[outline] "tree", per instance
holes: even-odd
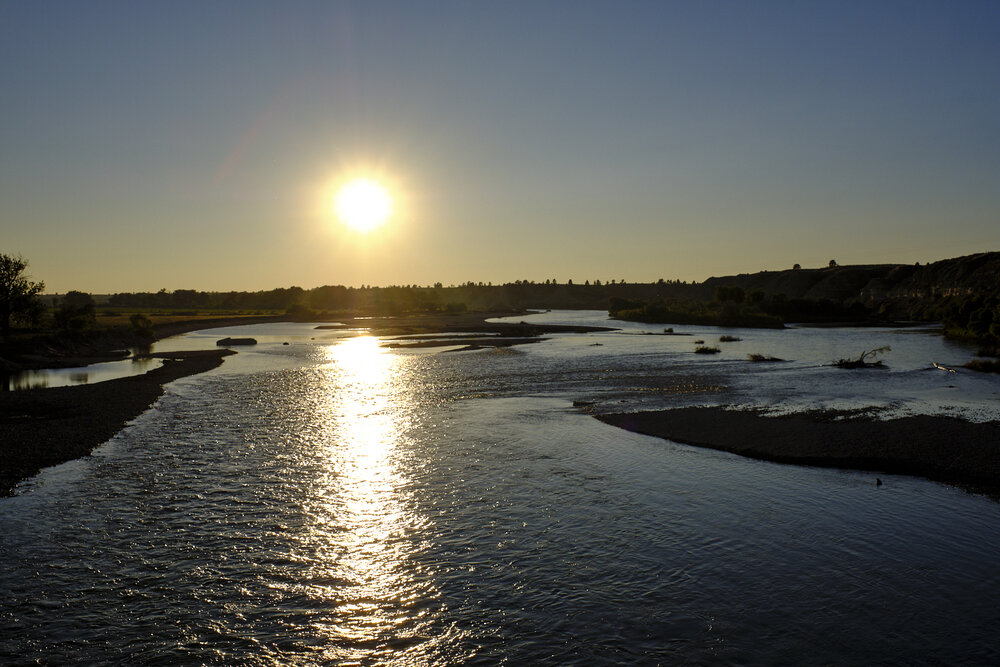
[[[829,268],[834,268],[838,266],[838,265],[835,259],[831,259],[829,263]]]
[[[154,335],[153,323],[148,317],[140,313],[134,313],[129,318],[130,324],[135,334],[143,338],[152,339]]]
[[[11,256],[0,253],[0,324],[4,338],[8,338],[12,320],[23,319],[34,319],[40,312],[41,304],[36,298],[45,288],[43,281],[34,282],[24,273],[29,263],[20,256]]]
[[[55,323],[58,328],[68,333],[78,335],[95,325],[95,304],[92,295],[77,291],[70,291],[63,298],[54,314]]]
[[[745,292],[740,286],[717,286],[714,291],[714,296],[716,300],[721,302],[730,301],[737,303],[742,303],[745,298]]]

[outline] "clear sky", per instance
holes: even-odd
[[[0,252],[23,255],[51,291],[259,290],[273,287],[558,279],[701,280],[712,275],[838,263],[923,262],[1000,248],[1000,3],[992,1],[730,2],[465,1],[447,2],[36,2],[0,1]],[[361,175],[379,180],[393,196],[394,214],[387,224],[365,236],[342,225],[333,213],[332,194],[340,184]]]

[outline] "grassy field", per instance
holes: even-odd
[[[184,309],[174,309],[168,308],[148,309],[125,307],[97,306],[96,314],[96,324],[98,328],[112,328],[121,326],[130,327],[130,317],[135,314],[145,315],[152,323],[154,327],[182,322],[201,320],[215,320],[225,318],[263,317],[282,315],[284,311],[274,310]]]

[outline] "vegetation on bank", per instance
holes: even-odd
[[[1000,284],[993,294],[984,293],[968,295],[964,297],[951,299],[941,316],[946,334],[953,337],[976,340],[985,345],[1000,346]]]
[[[755,363],[770,362],[780,362],[785,360],[770,355],[766,355],[761,353],[752,353],[748,355],[748,360]]]
[[[758,305],[727,301],[659,300],[650,302],[615,297],[611,299],[609,307],[609,316],[615,319],[646,323],[659,323],[731,327],[783,328],[784,322],[779,318],[762,312]]]
[[[974,359],[965,363],[963,366],[968,369],[980,372],[1000,373],[1000,359],[992,360],[993,361],[982,359]]]
[[[186,289],[93,296],[80,292],[43,296],[44,283],[29,277],[25,259],[0,254],[0,330],[4,341],[0,357],[7,357],[10,349],[28,339],[43,337],[76,343],[112,338],[124,341],[150,340],[158,327],[181,320],[250,316],[280,316],[302,321],[333,321],[345,317],[368,316],[379,317],[424,314],[452,315],[468,312],[515,312],[533,309],[607,309],[612,318],[646,323],[779,328],[790,322],[829,324],[875,324],[902,320],[943,322],[945,335],[978,341],[995,358],[1000,345],[1000,253],[983,253],[923,265],[839,266],[835,261],[822,268],[769,271],[711,279],[698,283],[662,279],[651,283],[629,283],[623,280],[547,281],[518,280],[502,284],[468,282],[457,285],[327,286],[305,289],[295,286],[255,292],[208,292]]]
[[[5,340],[9,337],[12,325],[25,324],[32,325],[40,319],[44,309],[37,297],[45,288],[44,282],[31,280],[26,273],[28,262],[23,257],[0,254],[0,332]]]
[[[982,359],[973,359],[963,365],[967,369],[980,372],[1000,373],[1000,285],[991,293],[980,293],[952,299],[943,317],[944,331],[946,336],[954,338],[975,341],[981,346],[977,353],[978,357],[995,357],[993,361]]]

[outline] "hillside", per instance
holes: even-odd
[[[820,269],[795,269],[710,278],[702,284],[713,289],[722,286],[736,286],[748,293],[760,290],[767,297],[782,295],[789,299],[827,300],[839,303],[858,302],[886,316],[919,319],[934,319],[945,306],[971,297],[989,299],[1000,295],[1000,252],[987,252],[939,261],[924,265],[865,265],[829,267]]]

